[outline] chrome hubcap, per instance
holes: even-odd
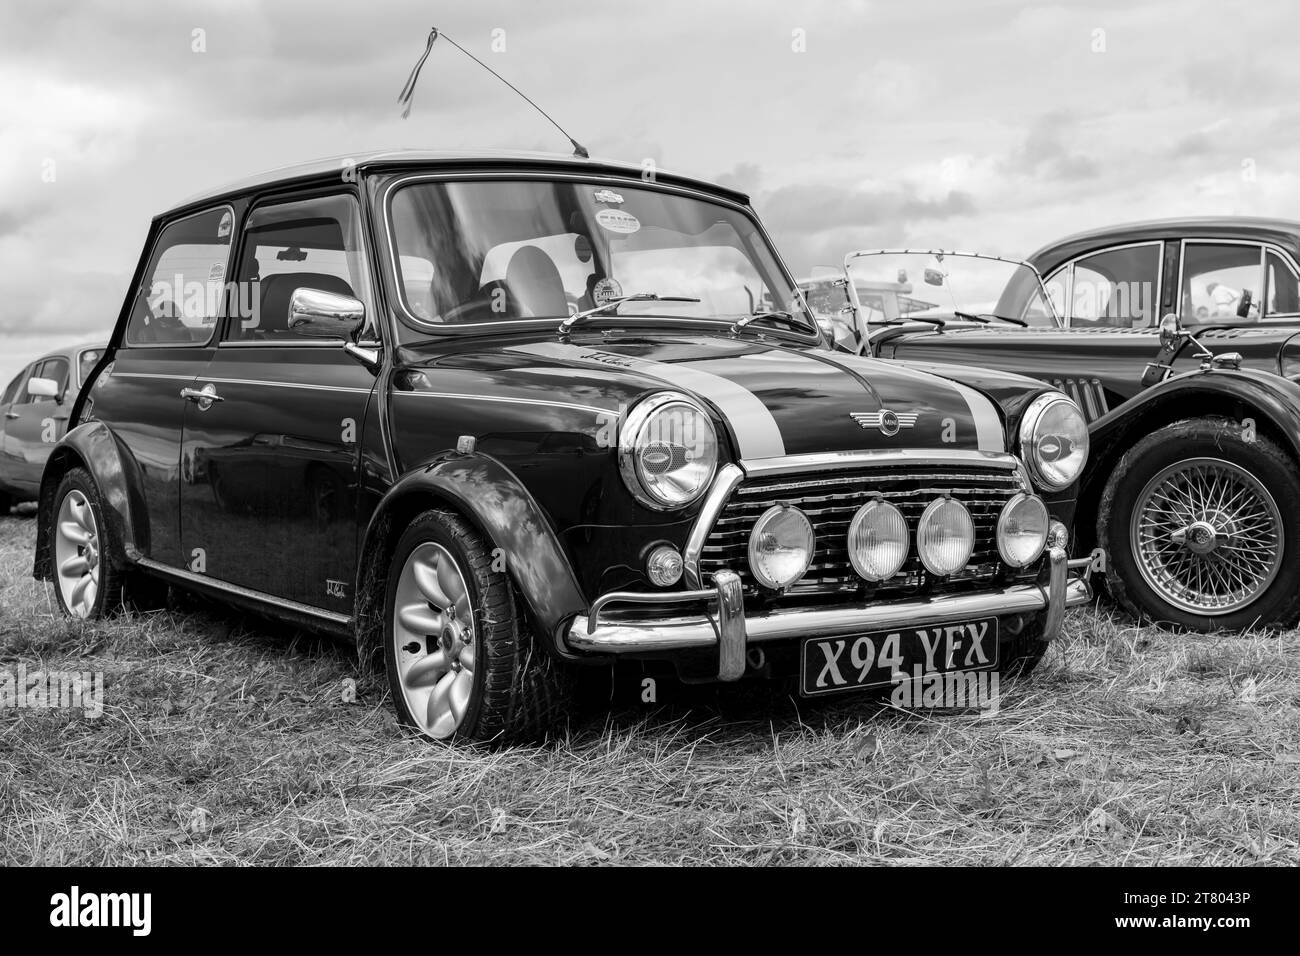
[[[1182,609],[1204,615],[1224,615],[1248,606],[1271,584],[1280,569],[1284,540],[1280,511],[1274,499],[1260,481],[1239,466],[1219,459],[1199,458],[1176,462],[1153,477],[1141,492],[1130,523],[1133,554],[1144,580],[1170,603]]]
[[[57,582],[64,605],[75,617],[88,618],[94,607],[100,583],[100,545],[94,513],[84,493],[73,489],[64,497],[58,512],[55,539],[55,561],[57,568]]]
[[[474,671],[477,643],[474,621],[466,582],[450,553],[440,545],[426,542],[412,552],[402,569],[397,586],[392,634],[400,688],[409,710],[422,732],[439,740],[451,736],[465,719],[474,691]]]

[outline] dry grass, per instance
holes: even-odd
[[[44,588],[29,579],[32,519],[0,519],[0,666],[105,672],[107,710],[97,720],[64,711],[0,711],[0,864],[695,863],[1225,864],[1300,863],[1300,648],[1294,635],[1173,635],[1111,621],[1104,609],[1077,613],[1034,679],[1004,688],[1000,714],[898,715],[862,701],[812,709],[764,686],[689,691],[660,682],[660,707],[640,705],[634,686],[545,747],[493,751],[425,745],[399,732],[381,686],[363,681],[357,703],[343,703],[342,683],[355,675],[350,649],[211,610],[168,612],[79,627],[55,617]]]

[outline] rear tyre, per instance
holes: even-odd
[[[430,509],[415,519],[399,540],[388,570],[384,618],[386,671],[398,719],[428,739],[511,743],[537,740],[555,727],[572,697],[572,673],[538,646],[517,603],[509,574],[494,567],[492,551],[476,530],[454,513]]]
[[[1294,462],[1270,439],[1246,431],[1238,421],[1207,417],[1176,422],[1145,437],[1122,455],[1104,489],[1098,513],[1097,538],[1106,553],[1106,581],[1111,597],[1136,619],[1201,631],[1293,624],[1300,615],[1300,483]]]
[[[124,575],[113,559],[117,546],[111,525],[107,522],[101,496],[90,474],[83,468],[73,468],[64,475],[54,495],[52,519],[49,524],[49,552],[53,558],[54,590],[59,606],[68,617],[97,620],[114,612],[120,608]]]

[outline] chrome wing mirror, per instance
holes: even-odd
[[[291,296],[289,306],[288,329],[301,336],[316,338],[335,338],[351,340],[365,323],[365,308],[361,301],[353,297],[309,288],[297,288]]]

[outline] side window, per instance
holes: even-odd
[[[228,340],[249,342],[278,341],[301,343],[308,341],[288,328],[290,298],[297,289],[305,288],[358,298],[365,304],[371,301],[359,213],[355,200],[349,195],[339,195],[258,207],[247,220],[237,273],[237,295],[232,297],[232,316],[224,337]]]
[[[0,404],[7,405],[23,401],[22,396],[22,390],[27,380],[30,369],[30,367],[23,369],[9,384],[4,391],[3,396],[0,400]]]
[[[77,381],[78,387],[85,382],[87,378],[103,354],[102,350],[96,349],[88,349],[81,353],[78,360],[78,376]]]
[[[126,343],[131,346],[207,344],[211,337],[221,313],[233,225],[233,213],[227,206],[178,220],[164,228],[159,236],[146,272],[145,286],[137,292],[125,336]]]
[[[1074,262],[1069,305],[1069,318],[1071,326],[1144,327],[1154,324],[1158,307],[1158,285],[1162,254],[1162,243],[1153,243],[1108,250],[1080,258]],[[1059,281],[1064,272],[1058,272],[1053,280]]]
[[[1180,301],[1180,314],[1187,323],[1250,324],[1259,320],[1263,288],[1262,249],[1259,245],[1199,243],[1184,244]]]
[[[67,391],[68,382],[69,364],[65,358],[53,358],[46,360],[35,367],[33,377],[48,379],[53,381],[58,385],[60,397]],[[29,400],[32,404],[49,403],[56,402],[55,398],[40,396],[32,396]]]
[[[1063,317],[1066,313],[1065,305],[1069,270],[1069,265],[1057,270],[1050,278],[1044,280],[1043,285],[1048,301],[1044,301],[1042,292],[1036,289],[1030,295],[1020,317],[1032,327],[1055,328],[1058,322],[1052,315]]]
[[[1267,279],[1266,316],[1300,314],[1300,284],[1295,273],[1287,262],[1275,252],[1269,251],[1266,255],[1266,275]]]

